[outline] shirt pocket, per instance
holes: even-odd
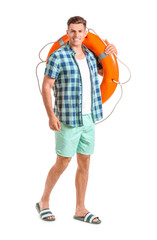
[[[71,66],[63,64],[61,70],[60,77],[58,83],[64,86],[68,85],[69,86],[75,86],[76,82],[76,78],[78,74],[78,71],[76,67],[74,66],[76,65]]]

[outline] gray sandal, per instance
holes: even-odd
[[[73,218],[77,220],[82,221],[89,223],[96,224],[100,224],[101,222],[101,220],[99,219],[100,218],[94,215],[89,212],[83,217],[78,217],[74,216]],[[98,218],[98,221],[96,222],[92,221],[96,218]]]
[[[36,208],[39,214],[40,214],[40,218],[45,221],[55,221],[55,219],[47,219],[47,217],[49,217],[54,216],[55,217],[50,210],[49,208],[44,209],[40,211],[40,208],[39,203],[36,203]]]

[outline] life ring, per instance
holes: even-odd
[[[106,47],[109,43],[106,39],[105,41],[106,45],[104,43],[99,36],[96,35],[90,32],[88,32],[88,33],[84,39],[83,44],[90,50],[96,54],[99,58],[103,68],[103,79],[100,86],[101,92],[102,103],[104,103],[111,97],[115,90],[118,84],[112,81],[114,80],[117,82],[119,81],[119,70],[117,60],[114,54],[108,55],[106,55],[104,51]],[[66,44],[68,40],[68,37],[69,36],[65,35],[62,37],[52,45],[47,57],[47,61],[49,56],[55,51],[65,44]]]

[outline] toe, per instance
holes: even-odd
[[[55,219],[55,217],[53,216],[49,217],[46,218],[48,219]]]
[[[98,218],[96,218],[92,220],[94,221],[92,222],[98,222]]]

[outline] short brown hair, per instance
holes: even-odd
[[[75,24],[79,24],[82,23],[86,29],[86,20],[83,18],[79,16],[73,16],[75,17],[71,17],[67,22],[68,28],[71,23]]]

